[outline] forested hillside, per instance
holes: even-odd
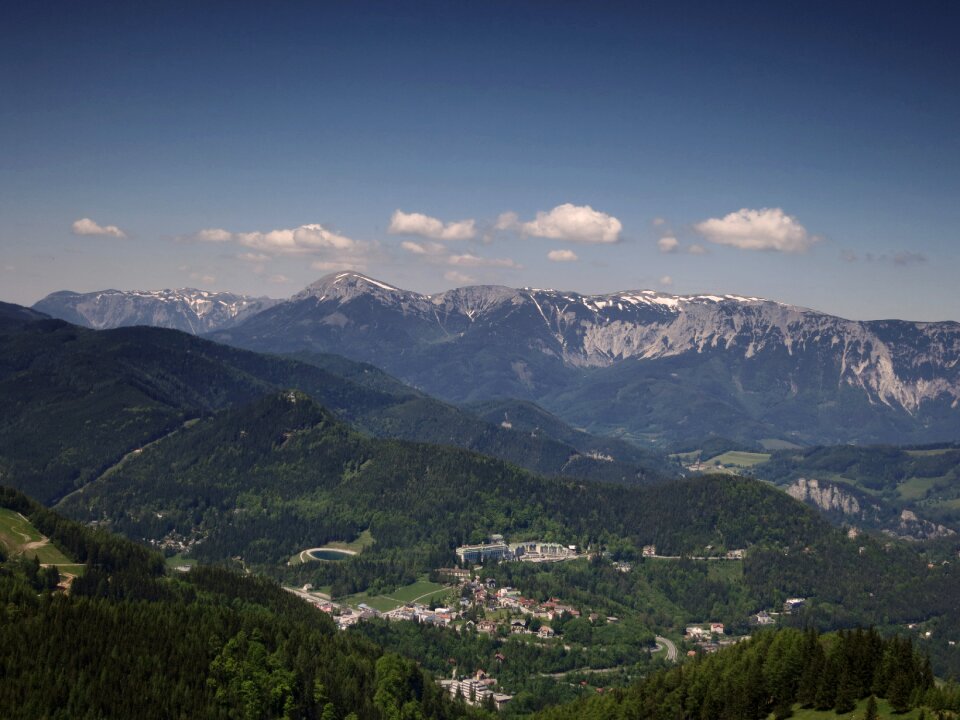
[[[331,410],[373,434],[461,446],[492,454],[539,472],[638,483],[659,479],[664,462],[637,452],[616,463],[582,456],[574,446],[551,438],[497,427],[467,412],[435,400],[388,378],[377,387],[357,382],[313,364],[228,348],[177,331],[138,327],[97,332],[53,320],[43,320],[32,310],[7,308],[0,322],[0,478],[49,504],[93,480],[132,451],[181,427],[183,423],[226,407],[246,404],[278,388],[295,387],[309,394]],[[370,369],[345,360],[328,364],[359,379]]]
[[[678,717],[715,718],[735,718],[743,720],[790,717],[796,707],[850,713],[859,701],[874,696],[887,699],[890,708],[899,714],[920,704],[938,712],[960,710],[960,693],[956,687],[935,688],[930,664],[908,641],[898,638],[883,639],[874,631],[857,630],[822,636],[813,631],[784,630],[777,632],[762,632],[749,641],[643,680],[630,689],[547,710],[536,716],[545,720],[606,720],[640,718],[671,720]]]
[[[955,444],[900,447],[885,445],[859,447],[849,446],[829,446],[777,451],[765,462],[751,468],[754,475],[786,487],[789,492],[814,504],[820,504],[837,521],[860,527],[882,530],[892,535],[921,540],[949,537],[960,531],[960,448]]]
[[[453,705],[436,684],[412,663],[355,636],[338,633],[328,617],[265,579],[200,566],[180,578],[165,577],[163,560],[148,550],[101,531],[93,531],[63,519],[10,489],[0,490],[0,505],[21,512],[65,551],[86,565],[86,572],[74,581],[69,594],[40,585],[28,562],[0,553],[0,715],[11,720],[42,718],[158,718],[295,718],[380,720],[391,717],[450,718],[470,713]]]
[[[602,607],[612,605],[641,615],[649,625],[682,623],[702,612],[743,623],[747,615],[793,596],[813,598],[805,618],[825,628],[859,624],[916,622],[951,616],[960,588],[960,576],[954,564],[932,564],[912,549],[863,537],[852,539],[776,489],[756,481],[728,476],[699,477],[644,489],[540,478],[498,461],[451,448],[372,439],[355,434],[303,394],[284,391],[250,406],[218,414],[157,444],[62,504],[63,511],[78,519],[102,522],[134,539],[186,544],[193,556],[207,561],[239,558],[249,567],[330,588],[335,596],[410,583],[423,572],[454,562],[454,547],[500,533],[514,539],[540,538],[608,552],[612,558],[642,562],[640,548],[651,543],[665,556],[746,549],[741,573],[719,581],[701,573],[702,565],[651,565],[649,572],[618,573],[604,561],[586,569],[501,566],[509,581],[522,588],[534,581],[522,573],[547,574],[540,581]],[[302,550],[334,540],[351,541],[369,530],[375,544],[351,560],[286,567],[287,560]],[[651,610],[651,597],[665,598],[670,605]]]

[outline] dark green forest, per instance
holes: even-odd
[[[906,639],[881,637],[877,632],[859,629],[820,636],[813,630],[786,630],[760,632],[752,639],[713,655],[701,656],[678,667],[652,675],[629,688],[542,711],[537,717],[546,720],[587,720],[641,718],[655,720],[681,718],[758,720],[772,716],[783,719],[792,715],[794,706],[847,713],[854,709],[856,701],[871,696],[886,698],[896,713],[922,704],[938,712],[960,710],[960,691],[956,686],[936,687],[929,662]]]
[[[450,448],[374,439],[359,436],[303,394],[279,393],[244,408],[225,411],[154,445],[110,475],[64,502],[61,509],[77,519],[102,522],[134,539],[158,542],[171,537],[192,539],[191,555],[206,562],[240,558],[243,565],[299,585],[329,586],[335,597],[367,590],[382,592],[410,582],[429,570],[453,563],[455,546],[500,533],[512,538],[539,538],[573,544],[639,564],[634,572],[622,574],[603,564],[537,570],[521,564],[496,569],[524,591],[564,595],[615,614],[629,612],[649,627],[674,626],[708,616],[742,628],[751,614],[796,595],[813,599],[803,619],[822,629],[875,624],[886,626],[951,618],[958,612],[951,599],[960,596],[960,567],[931,562],[912,548],[867,537],[851,539],[807,508],[762,482],[728,476],[697,477],[647,488],[545,479],[495,460]],[[653,543],[663,555],[692,555],[738,548],[747,549],[741,575],[724,578],[709,576],[701,561],[644,564],[639,549]],[[355,558],[335,563],[285,564],[298,551],[334,540],[351,540],[369,529],[376,543]],[[942,670],[960,671],[953,654],[937,654]]]
[[[465,447],[502,458],[539,472],[631,483],[655,482],[669,469],[664,461],[647,452],[625,453],[621,462],[601,462],[579,454],[578,449],[557,439],[501,428],[458,408],[433,399],[365,365],[325,356],[306,362],[243,351],[207,341],[176,331],[141,326],[96,332],[55,320],[32,320],[32,315],[9,313],[0,319],[0,478],[49,505],[96,478],[129,453],[180,428],[186,420],[203,417],[227,407],[243,405],[283,387],[305,391],[330,410],[370,434]]]
[[[86,563],[85,573],[75,580],[69,594],[53,590],[27,561],[0,557],[0,718],[82,718],[315,718],[319,720],[462,717],[468,710],[455,705],[428,676],[409,661],[353,634],[337,633],[331,619],[268,580],[213,567],[199,567],[180,577],[165,577],[162,558],[131,542],[66,521],[11,489],[0,489],[0,505],[22,512],[63,550]]]

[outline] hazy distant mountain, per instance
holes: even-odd
[[[593,448],[604,441],[584,434],[564,433],[570,441],[490,423],[461,408],[436,400],[403,384],[374,367],[333,356],[305,355],[302,361],[252,353],[171,330],[143,326],[93,332],[15,305],[0,304],[0,469],[2,484],[15,486],[48,503],[88,483],[128,453],[180,427],[184,421],[245,404],[283,388],[297,388],[355,427],[373,435],[461,447],[491,455],[543,474],[633,484],[653,482],[673,474],[667,459],[629,446],[615,445],[600,458]]]
[[[50,316],[19,305],[4,302],[0,302],[0,324],[11,325],[19,325],[47,318]]]
[[[270,307],[280,301],[262,297],[257,298],[224,292],[219,293],[187,288],[174,290],[168,289],[157,291],[130,291],[108,290],[86,293],[63,291],[52,293],[35,304],[34,309],[60,319],[79,325],[95,329],[107,329],[137,325],[148,325],[173,329],[198,334],[229,327],[251,315]]]
[[[960,430],[960,324],[893,321],[858,322],[759,298],[730,295],[678,296],[647,290],[588,296],[572,292],[487,286],[461,288],[430,296],[406,291],[356,273],[330,274],[287,300],[213,335],[215,339],[262,351],[291,352],[307,350],[333,352],[373,363],[435,395],[457,402],[476,402],[504,396],[533,400],[580,427],[656,442],[676,442],[716,433],[739,439],[786,438],[803,442],[921,441],[953,438]]]

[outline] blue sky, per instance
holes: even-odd
[[[414,3],[89,3],[13,3],[5,8],[0,38],[0,299],[28,304],[57,289],[200,287],[283,297],[331,270],[352,267],[402,287],[431,292],[472,282],[592,291],[653,288],[679,293],[724,292],[764,296],[854,318],[960,319],[960,56],[954,37],[960,15],[955,3],[571,3],[556,2]]]

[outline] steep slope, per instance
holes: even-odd
[[[184,548],[203,560],[239,558],[248,566],[333,588],[334,595],[358,592],[370,587],[406,584],[428,569],[450,565],[457,545],[500,533],[510,538],[542,538],[594,548],[601,544],[640,562],[639,549],[653,543],[662,555],[696,554],[746,548],[738,594],[717,593],[717,583],[706,577],[697,594],[714,593],[717,614],[744,600],[756,611],[775,599],[796,596],[812,598],[808,620],[827,626],[858,622],[914,622],[941,616],[955,609],[960,573],[953,565],[929,565],[926,558],[899,544],[884,544],[869,537],[850,539],[798,502],[765,483],[727,476],[699,477],[651,487],[629,487],[545,479],[494,460],[456,449],[366,438],[356,435],[304,395],[284,392],[247,407],[225,411],[159,443],[63,503],[62,509],[76,519],[105,523],[131,537]],[[643,613],[649,606],[642,572],[625,576],[597,558],[595,572],[586,563],[573,573],[586,591],[602,578],[623,605]],[[355,537],[368,530],[375,542],[354,559],[290,569],[286,562],[305,548]],[[685,562],[667,562],[659,571],[666,576],[695,573]]]
[[[950,536],[960,530],[960,512],[957,507],[960,496],[960,447],[951,445],[910,448],[883,446],[849,447],[818,447],[776,452],[767,462],[756,465],[753,469],[755,476],[785,486],[792,495],[824,510],[835,520],[860,527],[881,529],[891,535],[919,540]]]
[[[194,334],[200,334],[231,326],[254,314],[270,307],[280,301],[262,297],[257,298],[224,292],[212,292],[190,288],[155,291],[131,291],[107,290],[85,293],[61,291],[50,294],[36,303],[33,308],[50,316],[93,329],[106,329],[138,325],[146,325],[175,329]]]
[[[311,363],[261,355],[209,342],[177,331],[139,327],[94,332],[53,319],[38,322],[0,321],[0,474],[5,482],[26,490],[45,502],[53,502],[99,475],[129,453],[179,428],[184,422],[234,404],[244,404],[278,388],[299,388],[369,433],[460,446],[488,453],[540,472],[633,483],[654,480],[667,468],[661,459],[648,456],[638,465],[633,455],[608,461],[589,458],[569,443],[494,426],[465,411],[429,397],[372,368],[338,358],[316,359]],[[323,369],[324,365],[348,374],[362,383]]]
[[[13,327],[21,326],[26,323],[49,318],[46,314],[21,306],[15,304],[0,302],[0,328]]]
[[[127,540],[71,522],[6,488],[0,488],[0,506],[21,513],[85,566],[67,594],[39,584],[36,565],[0,556],[0,598],[9,621],[0,623],[0,716],[12,720],[61,717],[82,718],[198,719],[295,717],[310,720],[350,717],[372,720],[400,716],[400,707],[419,718],[471,717],[471,711],[456,707],[441,688],[413,664],[356,637],[337,632],[329,617],[266,579],[200,566],[181,577],[165,577],[162,557]]]
[[[562,533],[584,546],[609,532],[632,538],[637,547],[656,542],[664,553],[694,552],[706,545],[741,547],[762,543],[790,546],[832,531],[811,511],[764,483],[734,478],[691,479],[643,489],[544,478],[487,457],[453,448],[362,437],[302,393],[286,390],[244,407],[224,411],[152,446],[126,464],[66,500],[59,508],[68,515],[87,520],[106,520],[130,536],[160,539],[170,533],[199,540],[195,552],[212,560],[241,555],[250,562],[282,562],[302,548],[369,529],[386,553],[420,548],[431,562],[449,561],[455,545],[493,533]]]
[[[942,440],[960,433],[960,327],[957,323],[857,322],[757,298],[734,296],[677,296],[638,290],[594,297],[556,291],[489,286],[464,288],[430,296],[405,291],[355,273],[339,273],[323,278],[292,298],[213,336],[222,341],[261,351],[286,352],[304,351],[333,352],[377,365],[441,398],[463,403],[506,397],[534,400],[578,426],[605,432],[618,432],[651,442],[674,443],[715,432],[741,441],[775,437],[808,443],[821,441]]]

